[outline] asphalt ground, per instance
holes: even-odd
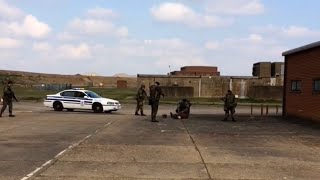
[[[24,102],[14,105],[16,118],[9,118],[6,113],[0,120],[0,179],[35,179],[39,180],[58,179],[74,180],[83,179],[93,180],[108,179],[320,179],[320,131],[319,126],[312,124],[303,124],[281,119],[281,117],[275,115],[275,109],[269,109],[270,116],[260,116],[261,111],[259,107],[253,110],[254,116],[250,116],[251,112],[250,107],[239,107],[237,111],[237,122],[222,122],[223,112],[221,107],[205,106],[192,106],[190,120],[176,120],[161,117],[162,114],[168,114],[176,108],[171,105],[160,105],[159,123],[150,123],[150,116],[142,117],[133,115],[134,105],[124,105],[121,111],[109,114],[96,114],[89,111],[61,112],[56,112],[46,108],[40,103],[30,103]],[[147,105],[145,113],[150,114],[150,110]]]

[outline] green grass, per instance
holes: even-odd
[[[111,88],[113,89],[105,88],[89,88],[87,89],[95,92],[103,97],[112,98],[110,99],[125,100],[134,100],[136,93],[136,89],[119,89]]]
[[[25,87],[13,86],[12,88],[15,93],[16,97],[20,100],[28,100],[39,101],[43,100],[46,96],[48,94],[53,94],[58,92],[52,91],[42,91],[29,87]],[[3,87],[1,85],[1,94],[2,92]],[[2,97],[2,94],[1,95]]]
[[[104,97],[118,100],[122,103],[135,103],[136,89],[126,89],[104,88],[88,88],[88,90],[91,90]],[[23,100],[41,101],[49,94],[54,94],[60,91],[44,91],[34,88],[29,87],[25,87],[13,86],[13,89],[18,99]],[[262,104],[264,104],[272,106],[281,105],[281,101],[267,101],[251,99],[238,99],[238,105],[251,105],[259,106]],[[193,103],[191,104],[212,105],[220,106],[224,103],[218,98],[201,98],[196,97],[188,99]],[[172,98],[166,97],[161,100],[161,103],[166,104],[178,104],[176,103],[182,99],[180,98]],[[0,86],[1,90],[3,88]]]

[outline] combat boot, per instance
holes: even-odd
[[[135,114],[136,116],[141,115],[137,112],[135,112]]]
[[[160,122],[158,121],[157,121],[155,117],[152,117],[151,122]]]
[[[141,116],[146,116],[143,112],[142,110],[141,112]]]

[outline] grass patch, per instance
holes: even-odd
[[[102,88],[89,88],[87,89],[95,92],[103,97],[105,97],[118,100],[134,100],[136,95],[137,91],[136,89],[126,89]]]

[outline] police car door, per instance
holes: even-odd
[[[82,92],[77,92],[76,94],[76,98],[79,102],[79,104],[77,108],[82,109],[88,109],[85,104],[86,101],[84,100],[86,100],[85,97],[87,95]],[[90,107],[89,109],[91,109]]]
[[[80,103],[76,100],[75,99],[75,92],[73,91],[66,91],[61,94],[62,96],[62,103],[64,108],[69,109],[73,109],[77,108],[76,105],[78,103]]]

